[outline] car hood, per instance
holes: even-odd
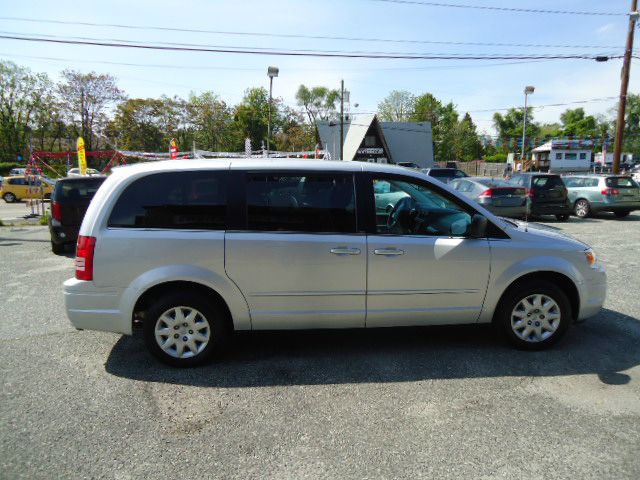
[[[577,248],[582,249],[591,248],[587,244],[560,230],[554,227],[541,224],[509,219],[509,225],[508,230],[519,237],[529,241],[540,241],[540,242],[552,240],[557,244],[563,244],[567,247],[573,249]],[[512,225],[511,222],[517,225],[517,226]]]

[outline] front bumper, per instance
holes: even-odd
[[[580,308],[578,313],[577,320],[583,320],[596,315],[600,312],[605,301],[607,288],[606,281],[606,273],[603,265],[597,265],[592,271],[590,276],[586,278],[580,287],[581,293],[581,297]]]
[[[95,330],[126,334],[132,334],[132,326],[131,319],[124,315],[120,303],[122,296],[122,292],[112,288],[107,289],[96,287],[92,282],[79,280],[72,278],[64,282],[64,296],[67,315],[74,327],[78,329]]]

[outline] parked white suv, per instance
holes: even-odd
[[[494,322],[518,348],[539,349],[555,343],[573,322],[599,313],[606,294],[605,270],[587,245],[550,229],[503,220],[443,184],[406,168],[356,162],[301,161],[287,160],[226,160],[152,163],[117,168],[98,190],[84,218],[77,247],[76,277],[64,282],[65,302],[69,318],[76,328],[131,334],[135,322],[141,321],[147,346],[159,359],[174,365],[195,365],[219,351],[233,330],[348,328],[484,323]]]

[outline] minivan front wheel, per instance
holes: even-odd
[[[158,359],[173,366],[184,367],[194,366],[204,363],[214,354],[221,349],[227,339],[227,335],[224,314],[218,306],[202,295],[195,293],[186,292],[167,295],[153,303],[146,313],[143,326],[145,343],[150,352]]]
[[[565,293],[558,287],[551,283],[543,281],[534,281],[522,285],[512,290],[502,302],[496,319],[499,326],[513,345],[519,348],[530,350],[541,350],[554,344],[564,335],[571,322],[571,310],[570,303]]]
[[[12,203],[16,202],[17,198],[13,193],[9,192],[8,192],[4,194],[3,199],[4,199],[6,203]]]

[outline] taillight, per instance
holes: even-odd
[[[491,198],[493,195],[493,189],[490,188],[486,190],[479,195],[479,198]]]
[[[531,198],[533,198],[535,195],[535,189],[533,188],[531,188],[527,190],[527,196]]]
[[[82,235],[78,237],[75,262],[76,266],[76,279],[80,280],[91,281],[93,280],[93,265],[94,253],[96,241],[96,237],[82,236]]]
[[[53,201],[51,205],[51,210],[52,218],[58,221],[62,221],[62,211],[61,206],[58,202],[54,201]]]
[[[601,191],[601,193],[602,195],[607,196],[616,196],[620,194],[620,190],[616,188],[606,188]]]

